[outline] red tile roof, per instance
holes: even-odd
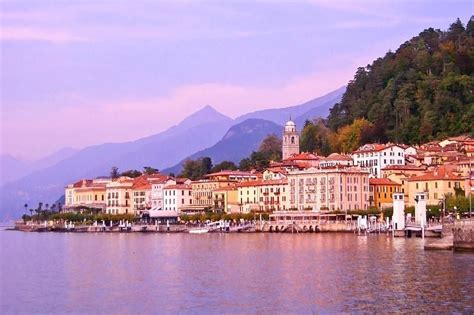
[[[445,166],[441,166],[436,169],[432,171],[427,172],[424,174],[417,176],[412,177],[407,180],[412,181],[419,181],[440,180],[462,180],[465,178],[456,174],[449,168]]]
[[[349,156],[337,153],[333,153],[328,156],[329,157],[324,158],[324,160],[344,161],[352,161],[352,158]]]
[[[284,185],[288,183],[289,182],[285,179],[281,179],[283,180],[265,180],[251,181],[239,183],[235,186],[238,187],[252,187],[257,186],[276,185]]]
[[[369,185],[392,185],[401,186],[401,184],[395,182],[387,178],[370,178],[369,181]]]

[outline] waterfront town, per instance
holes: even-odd
[[[78,180],[65,188],[65,202],[62,212],[74,212],[89,209],[108,214],[127,214],[154,219],[179,220],[180,216],[206,212],[225,213],[272,213],[282,211],[308,211],[320,213],[346,213],[364,210],[382,211],[393,206],[394,194],[399,193],[404,195],[405,205],[410,208],[416,205],[415,195],[422,192],[426,194],[426,206],[446,207],[446,197],[451,196],[466,198],[473,192],[472,167],[474,160],[474,139],[468,136],[458,136],[417,146],[392,143],[367,143],[351,153],[334,153],[325,157],[309,152],[300,152],[298,127],[291,120],[286,123],[282,137],[282,161],[272,162],[263,172],[253,171],[225,170],[208,174],[197,180],[169,176],[158,172],[145,173],[135,178],[124,176]]]

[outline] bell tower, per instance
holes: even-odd
[[[295,123],[290,119],[285,125],[282,142],[282,159],[284,160],[290,157],[295,154],[300,154],[299,141],[299,133],[297,132]]]

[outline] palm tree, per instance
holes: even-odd
[[[27,210],[28,204],[25,203],[24,205],[25,211],[25,215],[27,212]]]
[[[51,206],[51,210],[53,213],[56,207],[56,204],[54,204]]]
[[[32,217],[33,216],[33,212],[34,210],[33,209],[29,209],[31,216]]]
[[[47,202],[45,205],[45,210],[47,211],[49,209],[49,205]]]

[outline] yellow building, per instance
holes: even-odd
[[[441,166],[433,171],[426,172],[425,174],[419,176],[415,176],[408,179],[408,205],[414,206],[414,195],[418,192],[427,192],[427,205],[438,205],[445,195],[450,194],[456,194],[456,190],[459,189],[465,190],[466,177],[457,174],[445,166]]]
[[[133,205],[133,179],[126,177],[122,177],[107,184],[107,205],[106,212],[110,214],[134,214]]]
[[[395,182],[387,178],[369,178],[369,190],[370,192],[369,199],[371,202],[371,206],[375,206],[378,210],[385,208],[392,207],[393,203],[393,193],[401,192],[401,184]]]
[[[106,192],[106,184],[111,181],[107,179],[96,179],[92,180],[88,179],[84,179],[65,187],[65,200],[64,211],[74,211],[87,208],[99,211],[105,211],[106,205],[106,200],[105,196]]]
[[[238,191],[237,187],[233,186],[225,186],[227,187],[222,187],[214,190],[212,193],[214,211],[222,211],[230,213],[240,212],[239,207],[238,195]]]
[[[236,183],[235,181],[223,180],[200,180],[191,182],[192,192],[192,205],[189,206],[188,212],[198,212],[213,208],[213,191],[220,188],[230,186]]]
[[[281,180],[263,180],[247,182],[244,182],[237,184],[238,192],[238,197],[240,212],[246,213],[251,212],[269,212],[289,209],[288,186],[288,181],[285,179]]]
[[[383,178],[387,178],[401,185],[401,190],[407,197],[408,185],[408,178],[415,176],[423,175],[427,170],[426,166],[404,165],[391,165],[386,167],[381,170],[381,174]]]

